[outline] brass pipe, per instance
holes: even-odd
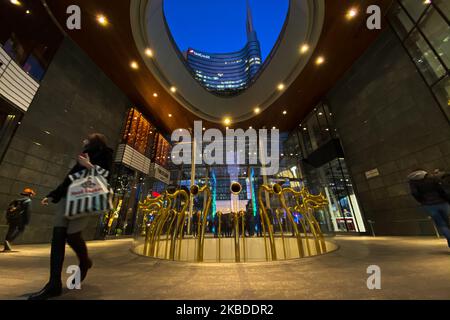
[[[296,224],[292,214],[289,208],[286,203],[284,195],[286,189],[282,189],[281,185],[277,185],[279,186],[278,190],[281,190],[277,194],[279,197],[280,202],[283,208],[286,212],[286,214],[289,219],[294,230],[295,237],[297,238],[297,242],[299,254],[300,258],[305,256],[302,239],[299,232]],[[306,241],[308,241],[307,238]]]
[[[219,247],[218,251],[219,255],[219,262],[221,262],[221,228],[222,212],[220,211],[217,212],[219,224],[218,225],[218,243]]]
[[[201,193],[205,194],[207,200],[206,202],[206,206],[203,208],[202,219],[199,219],[199,227],[201,223],[201,232],[198,239],[197,258],[197,262],[203,262],[204,246],[204,240],[206,231],[207,215],[208,215],[211,203],[211,192],[208,185],[205,185],[201,188],[196,185],[193,185],[190,190],[190,192],[194,197]]]
[[[284,234],[282,225],[280,219],[280,209],[276,209],[275,211],[276,213],[277,219],[281,234],[283,249],[284,257],[286,260],[287,256],[285,244]]]
[[[240,262],[240,252],[239,233],[239,213],[237,212],[233,212],[234,228],[235,249],[235,262]]]
[[[265,207],[262,199],[262,195],[263,191],[266,191],[270,193],[275,193],[275,191],[272,186],[265,185],[261,185],[258,191],[258,200],[260,207],[262,215],[262,226],[267,225],[267,230],[269,234],[269,240],[272,258],[272,260],[277,260],[275,241],[273,233],[273,228],[272,223],[269,218]],[[264,233],[264,238],[265,244],[266,246],[266,242],[265,227],[263,227]],[[266,254],[266,258],[268,258],[267,256]]]
[[[172,200],[171,202],[173,206],[170,210],[174,215],[168,229],[166,238],[168,242],[170,234],[170,246],[169,257],[171,260],[175,260],[176,242],[179,239],[179,253],[181,254],[182,235],[184,223],[185,212],[189,203],[188,198],[186,191],[182,190],[178,190],[174,192],[168,194],[168,198]],[[177,212],[175,208],[177,198],[181,195],[184,199],[184,204],[180,212]],[[172,231],[172,226],[175,220],[177,221],[174,229]],[[166,247],[167,250],[167,244]]]
[[[240,216],[242,220],[241,221],[242,233],[243,251],[243,257],[245,263],[246,259],[246,251],[245,234],[245,211],[241,210],[243,211],[240,211]]]

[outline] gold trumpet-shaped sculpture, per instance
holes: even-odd
[[[175,259],[176,243],[179,240],[179,248],[178,253],[181,254],[181,242],[183,237],[183,233],[185,214],[189,201],[189,197],[186,191],[182,190],[167,190],[164,194],[154,199],[148,199],[140,204],[140,209],[144,211],[153,209],[157,211],[153,221],[147,231],[144,246],[144,254],[155,257],[159,254],[159,247],[162,241],[165,241],[164,258]],[[182,207],[177,212],[177,206]]]
[[[205,237],[206,233],[207,217],[210,209],[211,203],[211,194],[209,186],[205,185],[201,188],[197,185],[193,185],[190,190],[191,195],[195,197],[202,193],[204,193],[206,197],[206,203],[200,216],[198,220],[198,226],[199,230],[198,235],[197,258],[197,262],[203,262],[204,249]]]
[[[239,182],[232,182],[229,189],[232,196],[231,210],[225,212],[217,211],[214,231],[217,236],[206,237],[207,223],[212,201],[212,194],[208,185],[201,186],[193,185],[189,191],[175,188],[170,188],[156,198],[149,197],[139,203],[139,220],[137,236],[134,246],[137,253],[156,258],[196,262],[236,262],[285,260],[317,255],[338,249],[332,242],[326,241],[319,224],[314,215],[314,210],[324,207],[329,201],[321,194],[313,195],[305,187],[298,191],[292,188],[283,188],[280,184],[261,185],[257,193],[259,207],[258,216],[254,217],[251,208],[257,203],[247,203],[247,210],[239,207],[239,195],[243,189]],[[203,194],[204,202],[202,210],[195,213],[196,236],[185,236],[186,219],[190,219],[186,212],[191,200]],[[254,235],[255,228],[254,219],[259,217],[257,227],[259,237]],[[263,195],[268,192],[268,197]]]
[[[294,236],[297,240],[297,245],[299,257],[303,257],[307,254],[304,249],[304,243],[306,244],[306,248],[308,255],[313,255],[309,240],[311,234],[315,244],[316,254],[327,253],[326,243],[319,224],[313,215],[313,211],[324,206],[328,203],[327,199],[321,194],[317,195],[312,195],[305,187],[300,191],[296,191],[292,188],[284,188],[277,184],[271,185],[262,185],[259,190],[258,197],[260,208],[261,219],[266,249],[266,258],[270,259],[267,253],[266,230],[269,236],[272,260],[277,260],[277,252],[275,242],[275,235],[271,219],[268,214],[268,209],[265,204],[262,196],[263,192],[267,192],[278,197],[281,208],[277,208],[275,211],[281,235],[284,257],[286,257],[285,232],[281,223],[281,216],[285,213],[291,227]],[[286,196],[289,195],[294,199],[296,204],[294,208],[287,206]],[[296,222],[293,210],[302,214],[302,217],[298,218],[299,226]],[[298,230],[300,226],[302,233]]]

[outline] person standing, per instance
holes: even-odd
[[[431,217],[439,230],[446,239],[450,249],[450,226],[449,222],[450,206],[450,195],[446,194],[444,185],[445,181],[444,177],[446,174],[437,170],[433,174],[421,169],[418,169],[408,175],[408,179],[412,196],[421,204]]]
[[[15,240],[20,234],[24,232],[25,228],[30,222],[31,211],[32,199],[36,194],[31,188],[25,188],[21,194],[23,197],[15,200],[10,203],[7,210],[7,222],[9,226],[5,239],[4,244],[4,252],[8,252],[12,251],[11,242]]]
[[[112,166],[113,152],[107,145],[105,136],[98,133],[89,135],[83,142],[83,152],[77,157],[77,163],[66,176],[62,183],[54,190],[47,195],[41,202],[42,205],[48,205],[50,198],[53,203],[57,204],[51,245],[50,264],[50,277],[48,282],[43,289],[29,297],[29,300],[44,300],[61,295],[62,291],[62,285],[61,276],[65,254],[65,249],[66,241],[75,252],[79,260],[80,274],[81,282],[85,279],[88,271],[92,266],[92,262],[88,255],[87,246],[81,235],[83,231],[87,226],[90,217],[80,217],[71,221],[65,217],[66,197],[71,182],[69,175],[99,166],[104,169],[110,171]]]

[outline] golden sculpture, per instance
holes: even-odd
[[[208,243],[215,240],[215,246],[208,246],[208,261],[214,254],[217,262],[232,259],[236,262],[246,262],[249,258],[254,259],[255,248],[260,248],[261,252],[257,256],[268,261],[316,255],[331,251],[333,246],[328,248],[318,222],[314,216],[314,210],[326,206],[328,201],[322,194],[313,195],[304,187],[299,192],[290,187],[284,188],[278,184],[260,186],[258,192],[259,214],[263,238],[246,238],[246,223],[252,223],[247,221],[246,211],[238,209],[239,200],[235,198],[231,214],[233,221],[234,239],[230,238],[222,239],[222,224],[223,212],[217,211],[218,218],[218,238],[207,238]],[[205,198],[204,207],[198,213],[197,239],[184,236],[186,218],[190,219],[186,214],[190,199],[188,192],[174,189],[167,190],[161,195],[155,198],[148,198],[139,203],[145,232],[143,248],[143,255],[173,260],[182,260],[182,251],[184,259],[191,259],[198,262],[204,262],[207,220],[211,205],[211,192],[208,184],[201,187],[195,185],[190,188],[189,192],[194,198],[202,194]],[[242,186],[237,182],[231,182],[230,192],[237,197],[242,191]],[[265,192],[276,199],[274,207],[262,200]],[[209,250],[215,247],[219,257]],[[277,253],[277,243],[280,250],[282,247],[282,253]],[[194,246],[189,245],[189,240],[197,244]],[[274,225],[275,221],[279,231],[275,230]],[[230,257],[234,250],[234,258]],[[224,244],[225,251],[221,250]],[[297,211],[301,216],[296,216]],[[264,251],[262,248],[264,242]]]
[[[205,237],[206,231],[207,218],[209,211],[211,203],[211,194],[209,186],[205,184],[201,189],[198,185],[193,185],[190,190],[190,193],[195,197],[204,192],[206,199],[206,204],[203,209],[201,216],[198,221],[199,231],[198,235],[197,258],[197,262],[203,262],[204,244]]]

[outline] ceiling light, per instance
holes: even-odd
[[[231,119],[229,118],[225,118],[223,121],[225,125],[230,125],[231,123]]]
[[[153,93],[153,97],[157,98],[158,96],[158,94],[157,93]]]
[[[175,86],[172,86],[170,89],[170,90],[172,93],[176,93],[177,89]]]
[[[257,114],[261,113],[260,112],[260,108],[258,107],[257,107],[254,109],[254,113]]]
[[[253,129],[252,126],[249,126],[249,129]]]
[[[31,14],[31,11],[30,10],[26,10],[26,14],[29,14],[27,15]]]
[[[10,1],[13,5],[20,6],[23,4],[18,0],[10,0]]]
[[[203,128],[203,131],[207,130],[205,129],[207,128]]]
[[[283,83],[280,83],[277,87],[278,90],[280,91],[284,90],[285,86]]]
[[[283,110],[283,115],[286,115],[287,113],[286,109],[284,112]]]
[[[303,54],[307,53],[308,52],[310,48],[309,45],[305,44],[303,44],[300,49],[300,53]]]
[[[130,67],[135,70],[139,69],[139,65],[136,61],[132,61],[130,64]]]
[[[426,5],[431,4],[432,1],[430,0],[425,0],[424,3]]]
[[[153,57],[153,51],[151,49],[147,48],[145,51],[146,56],[151,57]]]
[[[358,12],[359,11],[355,8],[350,8],[347,12],[346,16],[348,20],[350,20],[357,16]]]
[[[323,56],[319,56],[316,60],[316,62],[315,60],[316,65],[320,65],[324,63],[325,62],[325,58]]]
[[[275,130],[277,128],[275,126],[271,129]]]
[[[173,117],[172,116],[172,114],[168,114],[169,118]]]
[[[98,14],[100,15],[97,15],[96,19],[99,24],[103,26],[109,25],[107,24],[109,23],[107,17],[102,14]]]

